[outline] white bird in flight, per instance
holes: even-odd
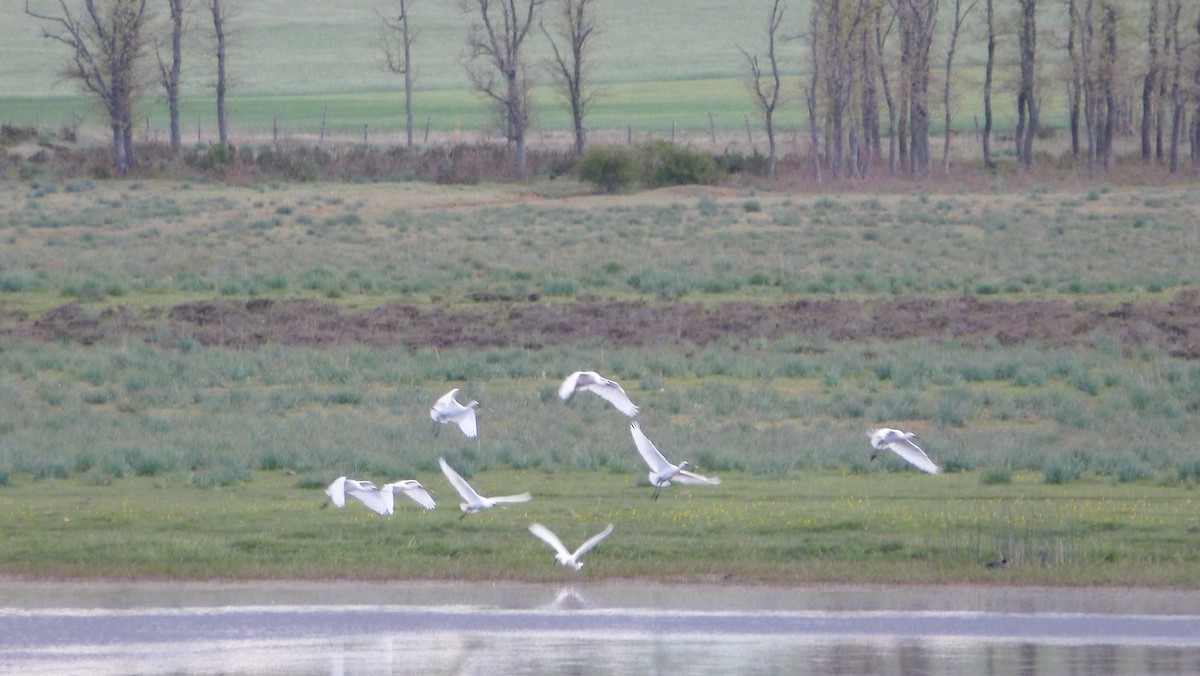
[[[391,514],[394,510],[394,494],[402,493],[426,509],[434,509],[436,504],[429,492],[418,481],[410,479],[386,483],[380,490],[388,507],[387,513]]]
[[[527,528],[531,533],[552,547],[556,552],[555,562],[567,567],[572,567],[576,570],[580,570],[584,564],[579,559],[609,535],[612,531],[614,526],[610,523],[605,530],[590,538],[578,547],[574,553],[569,552],[558,537],[544,525],[534,522]]]
[[[650,483],[656,487],[652,499],[657,500],[662,487],[669,486],[673,482],[688,484],[708,484],[713,485],[720,484],[720,479],[715,477],[710,478],[686,470],[687,462],[681,462],[678,466],[668,462],[641,430],[636,420],[630,424],[631,433],[637,449],[651,470],[648,475]]]
[[[444,424],[452,422],[456,423],[465,435],[472,438],[477,437],[477,427],[475,409],[480,405],[476,400],[464,405],[455,399],[459,388],[454,388],[438,399],[430,410],[430,417],[436,422]],[[439,428],[435,428],[435,434]]]
[[[392,510],[387,506],[390,500],[386,500],[379,489],[370,481],[355,480],[342,476],[334,480],[325,490],[328,500],[322,504],[322,508],[326,507],[331,503],[340,508],[345,506],[345,499],[347,494],[356,499],[378,514],[390,514]]]
[[[911,464],[924,471],[933,474],[937,474],[941,471],[939,467],[929,459],[925,452],[911,440],[917,435],[890,428],[881,428],[868,433],[871,444],[875,450],[870,456],[873,461],[880,450],[889,449]]]
[[[527,492],[515,495],[488,497],[481,496],[469,485],[463,477],[451,467],[443,458],[438,458],[442,470],[448,480],[464,500],[460,507],[464,513],[460,518],[475,512],[494,507],[502,503],[515,503],[526,502],[532,499],[531,494]]]
[[[578,391],[589,391],[608,401],[621,412],[630,417],[636,416],[640,408],[633,404],[619,383],[604,377],[593,371],[578,371],[569,375],[561,384],[558,393],[562,400],[569,401]]]

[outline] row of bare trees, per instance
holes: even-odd
[[[181,146],[179,109],[184,35],[187,7],[193,0],[167,0],[166,27],[158,25],[146,0],[44,0],[34,5],[25,0],[25,14],[41,21],[43,38],[66,46],[70,54],[61,74],[101,102],[112,130],[114,167],[118,174],[125,174],[135,163],[133,132],[136,105],[152,81],[143,63],[152,48],[158,60],[158,79],[165,91],[169,109],[171,146],[177,152]],[[221,144],[228,143],[224,97],[227,90],[226,59],[225,6],[228,0],[195,0],[211,11],[217,74],[216,80],[217,108]]]
[[[959,44],[974,37],[985,40],[981,158],[988,167],[995,163],[993,136],[997,87],[1016,104],[1012,149],[1022,169],[1036,166],[1035,143],[1046,135],[1041,112],[1047,100],[1062,96],[1066,106],[1073,159],[1093,169],[1112,165],[1115,139],[1140,127],[1142,160],[1179,170],[1181,145],[1190,144],[1192,164],[1200,167],[1200,7],[1182,0],[1149,0],[1136,4],[1112,0],[869,0],[811,0],[809,15],[792,30],[785,24],[786,0],[769,0],[763,53],[737,45],[748,71],[747,86],[768,135],[768,172],[773,175],[777,164],[775,115],[799,97],[809,121],[813,173],[861,178],[878,166],[925,177],[936,164],[930,146],[934,94],[940,89],[943,140],[939,167],[949,173],[956,108],[973,81],[954,72]],[[180,148],[179,101],[183,33],[188,29],[189,4],[203,6],[214,62],[219,141],[229,143],[226,110],[229,0],[26,0],[25,13],[42,22],[44,36],[70,49],[65,75],[102,103],[112,127],[115,169],[122,174],[133,164],[133,108],[148,85],[139,64],[153,48],[170,115],[172,148]],[[599,0],[457,0],[468,21],[464,67],[472,85],[490,105],[512,148],[518,175],[526,176],[526,135],[532,120],[531,88],[538,68],[548,72],[571,113],[578,155],[586,144],[586,116],[598,93],[591,79]],[[386,0],[392,9],[381,13],[385,68],[403,76],[407,143],[413,144],[414,45],[419,34],[412,24],[412,0]],[[527,57],[526,41],[539,31],[549,43],[552,58],[539,65]],[[167,21],[159,22],[147,5],[165,1]],[[804,46],[793,54],[784,49],[793,40]]]
[[[1109,0],[1017,0],[1011,4],[985,0],[811,0],[807,25],[789,32],[781,20],[786,8],[783,0],[768,0],[765,59],[739,46],[749,69],[748,88],[768,130],[769,168],[774,168],[773,118],[782,100],[779,45],[793,39],[805,43],[804,55],[793,60],[801,74],[796,76],[810,123],[812,169],[819,179],[823,170],[841,176],[860,177],[886,158],[882,139],[887,137],[886,164],[889,170],[928,176],[934,163],[929,147],[934,61],[940,58],[943,135],[941,169],[950,172],[955,110],[965,89],[974,90],[973,80],[955,74],[955,61],[963,36],[978,38],[986,47],[982,93],[984,123],[981,135],[982,162],[994,166],[994,95],[997,76],[1017,106],[1012,148],[1020,167],[1027,169],[1036,165],[1035,141],[1047,135],[1041,113],[1047,99],[1065,97],[1074,160],[1091,168],[1111,166],[1116,138],[1131,131],[1138,112],[1134,102],[1140,88],[1141,159],[1179,169],[1181,144],[1190,143],[1193,166],[1200,166],[1200,7],[1184,0],[1149,0],[1138,4]]]

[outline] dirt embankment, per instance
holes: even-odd
[[[537,347],[595,342],[623,346],[704,345],[720,340],[737,343],[797,336],[842,341],[923,339],[978,344],[1014,345],[1034,341],[1047,346],[1084,345],[1099,338],[1119,341],[1127,347],[1152,346],[1187,359],[1200,358],[1200,293],[1184,292],[1162,302],[1125,303],[1116,308],[1057,300],[1006,301],[964,297],[942,299],[914,297],[861,302],[837,299],[805,299],[769,305],[733,302],[710,304],[679,301],[581,301],[563,305],[480,295],[474,306],[450,308],[391,304],[361,311],[315,300],[211,300],[140,312],[121,307],[95,312],[72,302],[35,319],[0,307],[0,334],[17,341],[65,341],[88,344],[133,338],[167,345],[189,340],[204,345],[247,349],[269,344],[316,347],[357,344],[384,347]]]

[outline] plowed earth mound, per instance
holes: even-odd
[[[584,344],[638,347],[705,345],[721,340],[734,347],[748,341],[796,337],[845,341],[925,339],[969,344],[1015,345],[1034,341],[1047,347],[1085,345],[1100,340],[1117,340],[1127,347],[1152,346],[1187,359],[1200,358],[1200,293],[1184,292],[1165,302],[1129,302],[1116,307],[1052,300],[982,300],[976,297],[942,298],[912,297],[873,301],[806,299],[771,305],[732,302],[710,304],[676,301],[586,301],[558,304],[480,296],[474,306],[449,308],[391,304],[363,310],[312,300],[203,301],[140,312],[121,307],[96,312],[74,303],[61,306],[36,319],[0,308],[0,333],[11,340],[64,341],[87,344],[133,338],[160,344],[194,341],[202,345],[249,349],[268,344],[315,347],[358,344],[381,347],[525,347]]]

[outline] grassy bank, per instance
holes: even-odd
[[[659,502],[650,502],[650,488],[638,485],[634,473],[603,470],[560,472],[492,470],[473,477],[482,491],[530,490],[535,501],[460,519],[453,492],[440,476],[418,474],[436,494],[440,506],[429,513],[404,500],[394,517],[380,518],[354,503],[342,510],[320,508],[323,492],[281,472],[255,472],[249,482],[221,490],[197,491],[183,474],[124,479],[106,487],[73,480],[19,483],[0,491],[5,547],[0,556],[0,574],[35,577],[254,579],[511,579],[533,581],[628,578],[674,581],[793,584],[816,582],[1191,586],[1200,557],[1194,545],[1197,500],[1193,490],[1092,481],[1049,487],[1037,476],[1017,475],[1009,485],[981,486],[977,472],[931,478],[910,473],[859,476],[825,470],[776,480],[727,472],[720,487],[667,488]],[[532,520],[552,526],[571,547],[609,523],[617,524],[612,536],[589,554],[580,574],[555,566],[552,551],[524,530]],[[1001,570],[982,565],[1003,555],[1011,562]]]
[[[1199,453],[1195,447],[1200,375],[1189,346],[1159,340],[1192,327],[1198,200],[1184,187],[1086,188],[818,195],[689,188],[599,199],[558,183],[556,199],[509,188],[357,183],[236,187],[177,181],[64,183],[38,179],[1,183],[0,377],[0,574],[50,577],[567,579],[525,527],[540,520],[574,544],[612,521],[618,530],[589,557],[584,576],[783,583],[813,581],[1195,586]],[[303,310],[296,331],[324,330],[317,300],[346,313],[392,305],[402,307],[363,341],[228,344],[174,333],[166,321],[181,302],[215,300],[240,309],[264,300]],[[560,378],[581,367],[618,377],[642,409],[641,426],[667,456],[723,478],[721,486],[669,490],[653,504],[625,420],[593,396],[563,406],[554,393]],[[784,307],[789,317],[815,315],[822,304],[850,300],[911,314],[925,330],[899,337],[887,323],[863,334],[841,330],[878,315],[859,315],[782,334],[739,333],[737,308]],[[436,490],[440,507],[427,514],[409,505],[387,520],[358,508],[319,510],[324,484],[341,473],[381,481],[413,476]],[[500,346],[472,347],[470,334],[509,329],[537,311],[603,302],[636,301],[629,319],[574,336],[552,318]],[[534,502],[458,520],[455,497],[436,469],[443,454],[490,493],[532,491]],[[890,457],[870,463],[865,430],[883,424],[916,430],[944,476],[918,475]],[[479,440],[432,431],[427,406],[452,386],[482,403]],[[1011,313],[958,334],[930,304],[965,296]],[[431,317],[444,319],[448,338],[409,348],[379,338]],[[1068,326],[1062,341],[1011,332],[1042,301],[1058,309],[1034,321]],[[127,316],[149,328],[91,334],[79,327]],[[689,339],[677,308],[700,308],[705,339]],[[193,326],[205,326],[212,303],[191,308]],[[1013,562],[1003,571],[982,566],[1002,556]],[[38,333],[39,320],[63,332]],[[1104,321],[1125,318],[1120,334]]]

